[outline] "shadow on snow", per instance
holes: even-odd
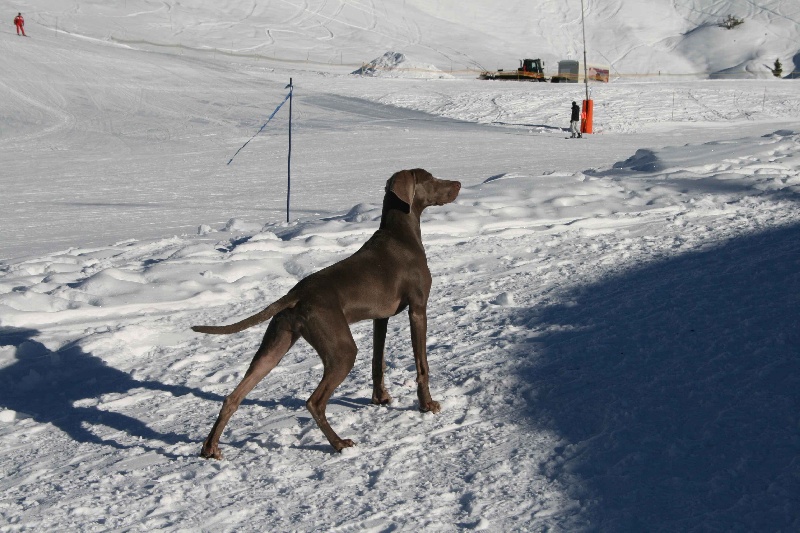
[[[132,442],[137,438],[159,441],[168,445],[197,440],[185,435],[158,432],[134,417],[93,406],[74,405],[81,400],[98,398],[106,394],[125,393],[138,388],[166,392],[176,396],[191,394],[200,398],[218,402],[224,400],[221,396],[182,386],[168,385],[154,381],[140,381],[121,371],[109,366],[101,359],[84,351],[74,343],[54,352],[35,340],[39,332],[33,329],[0,327],[0,346],[11,346],[15,348],[16,361],[0,370],[0,406],[30,417],[41,423],[49,423],[61,430],[78,443],[102,444],[120,449],[141,447],[169,455],[164,450],[148,447],[144,441],[128,445],[113,439],[103,439],[91,431],[92,426],[105,426],[124,432]]]
[[[511,322],[539,333],[529,344],[518,345],[520,358],[528,358],[520,378],[529,408],[530,423],[555,429],[565,442],[544,470],[555,479],[578,479],[572,485],[594,527],[606,531],[676,531],[699,530],[732,531],[800,530],[800,224],[733,239],[716,247],[650,264],[575,290],[564,298],[565,304],[518,311]]]
[[[123,372],[107,365],[102,359],[84,351],[75,343],[53,352],[35,340],[40,331],[24,328],[0,327],[0,346],[11,346],[15,348],[16,362],[0,370],[0,408],[6,408],[45,424],[49,423],[61,430],[76,442],[100,444],[119,449],[142,448],[174,458],[178,456],[165,451],[165,446],[154,447],[146,441],[156,441],[168,445],[197,442],[199,447],[203,437],[158,432],[135,417],[94,406],[75,405],[82,400],[95,399],[107,394],[124,394],[137,389],[167,392],[177,397],[190,394],[200,399],[214,402],[214,418],[225,397],[185,386],[163,384],[157,381],[140,381]],[[293,396],[281,398],[265,399],[246,398],[241,406],[257,405],[268,408],[279,406],[305,410],[305,401]],[[369,399],[335,398],[330,401],[330,405],[341,405],[349,409],[360,409],[371,405]],[[126,434],[122,439],[100,437],[92,431],[92,426],[105,426]],[[241,449],[250,437],[226,444]],[[302,424],[314,423],[310,417],[299,416],[298,421]],[[326,445],[317,448],[329,451],[330,447]],[[208,418],[208,428],[212,424],[213,418]]]

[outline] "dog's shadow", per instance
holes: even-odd
[[[324,441],[324,437],[312,417],[306,411],[295,416],[298,425],[303,428],[302,432],[309,431],[316,434],[319,439],[318,443],[294,444],[287,446],[292,449],[304,451],[319,452],[329,455],[335,456],[340,454],[330,444]],[[362,397],[334,397],[329,401],[328,406],[340,406],[341,412],[368,409],[388,409],[394,411],[419,411],[418,407],[413,406],[399,407],[391,405],[376,405],[372,403],[370,398]],[[251,400],[250,403],[269,408],[280,406],[292,409],[305,409],[305,401],[297,397],[288,396],[280,399],[266,400]],[[271,430],[261,431],[257,430],[244,435],[238,436],[236,440],[223,442],[227,446],[240,451],[260,437],[270,434]],[[284,446],[270,445],[266,448],[284,448]],[[241,404],[246,405],[247,400]]]
[[[155,381],[142,381],[108,365],[98,357],[84,351],[75,343],[53,352],[36,339],[39,332],[33,329],[0,327],[0,346],[15,348],[16,361],[0,370],[0,407],[14,411],[17,417],[28,417],[40,423],[51,424],[65,433],[76,442],[100,444],[120,449],[139,447],[173,457],[177,456],[166,451],[166,446],[195,440],[186,435],[156,431],[140,420],[127,415],[102,409],[97,406],[81,406],[81,400],[93,399],[108,394],[122,394],[138,388],[166,392],[176,396],[191,394],[200,398],[220,402],[224,397],[184,386],[168,385]],[[127,444],[113,438],[101,438],[90,429],[95,426],[104,426],[121,431],[129,437],[120,440],[133,442],[140,438],[136,444]],[[153,446],[152,440],[163,444]]]
[[[175,396],[191,395],[221,405],[224,396],[185,386],[165,384],[157,381],[136,379],[127,373],[107,365],[102,359],[85,351],[75,342],[54,352],[37,340],[41,332],[35,329],[8,327],[0,327],[0,347],[12,347],[16,359],[9,365],[0,369],[0,409],[12,410],[17,418],[30,418],[41,424],[51,424],[77,443],[93,443],[120,449],[140,448],[174,458],[179,456],[166,450],[171,445],[196,442],[199,438],[173,432],[160,432],[148,426],[145,422],[129,415],[103,409],[94,402],[83,402],[111,394],[123,394],[138,389],[166,392]],[[245,399],[241,406],[256,405],[267,408],[281,406],[292,409],[305,409],[305,401],[298,397],[289,396],[275,399]],[[368,397],[333,397],[329,402],[352,411],[374,407]],[[125,434],[119,438],[103,438],[91,429],[99,426],[111,428]],[[302,450],[336,453],[328,443],[294,446]],[[301,416],[297,419],[302,425],[315,423],[310,416]],[[245,441],[228,444],[241,449]]]

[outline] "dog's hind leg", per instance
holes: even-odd
[[[357,348],[344,315],[338,310],[325,312],[325,317],[318,316],[314,324],[310,324],[308,329],[303,336],[318,353],[322,360],[324,368],[322,380],[306,403],[307,408],[332,446],[338,451],[355,444],[352,440],[340,438],[331,427],[326,418],[326,406],[335,389],[341,384],[352,369],[354,365],[357,353]]]
[[[270,322],[261,345],[255,355],[243,379],[230,395],[228,395],[224,401],[218,417],[202,447],[201,456],[207,458],[222,459],[222,454],[219,448],[219,441],[225,427],[229,420],[246,396],[278,363],[299,337],[286,326],[286,322],[278,315]]]

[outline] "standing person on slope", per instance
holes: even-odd
[[[26,36],[24,29],[24,19],[20,12],[14,19],[14,23],[16,27],[17,32],[17,36],[18,35],[22,34],[22,36]]]
[[[579,106],[573,100],[571,110],[571,117],[570,126],[571,138],[582,137],[579,127],[580,115],[581,115]]]

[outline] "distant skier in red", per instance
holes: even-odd
[[[24,29],[24,19],[20,12],[14,19],[14,23],[16,27],[17,32],[17,36],[18,35],[26,36]]]

